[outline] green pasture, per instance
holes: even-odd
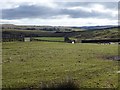
[[[46,41],[64,41],[64,37],[35,37],[34,39]]]
[[[50,41],[53,42],[51,41],[55,42],[53,41],[60,42],[64,42],[64,37],[35,37],[32,39],[35,39],[43,41]],[[77,38],[72,37],[68,38],[72,40],[73,40]]]
[[[90,44],[86,44],[78,43],[74,44],[61,42],[37,42],[33,41],[35,42],[3,42],[2,47],[2,76],[3,88],[17,88],[32,87],[40,87],[41,83],[45,83],[49,84],[53,82],[58,82],[67,79],[68,77],[73,79],[75,82],[79,84],[79,87],[88,88],[114,88],[118,87],[118,72],[117,74],[118,68],[118,61],[113,60],[106,58],[112,56],[117,56],[118,54],[118,45],[116,44],[110,45]],[[56,39],[63,40],[63,38],[62,38],[58,38]]]

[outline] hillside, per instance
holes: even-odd
[[[22,36],[20,35],[31,37],[29,36],[36,37],[65,37],[65,36],[78,38],[81,39],[115,39],[119,38],[118,31],[118,27],[101,29],[85,30],[79,28],[81,27],[64,27],[60,26],[56,27],[52,26],[25,26],[9,25],[2,25],[2,31],[3,37],[7,35],[17,35]]]
[[[118,32],[118,28],[111,28],[113,29],[109,29],[97,30],[88,30],[81,32],[82,33],[74,37],[85,39],[114,39],[119,38]]]
[[[0,25],[2,29],[9,29],[10,31],[10,29],[14,30],[12,29],[17,30],[15,29],[20,30],[33,30],[46,31],[50,31],[63,32],[76,31],[81,31],[83,30],[79,28],[81,27],[69,27],[65,26],[67,27],[63,26],[41,26],[27,25],[19,25],[7,24],[4,24]]]

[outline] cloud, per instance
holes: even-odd
[[[107,8],[113,8],[111,9],[116,8],[118,8],[118,2],[112,2],[108,1],[110,2],[58,2],[62,4],[61,5],[68,7],[80,6],[84,7],[88,6],[86,7],[91,6],[96,4],[100,4],[106,7]]]
[[[62,7],[66,6],[64,7],[68,9],[69,9],[74,12],[80,12],[76,14],[79,16],[85,17],[84,16],[87,18],[88,17],[106,18],[117,19],[118,15],[118,3],[114,2],[101,2],[97,3],[87,2],[68,2],[70,3],[64,2],[60,2],[64,5]],[[72,14],[74,14],[73,12]]]
[[[63,2],[54,2],[54,0],[44,0],[43,2],[36,0],[27,0],[29,1],[21,0],[11,0],[8,2],[7,0],[3,0],[5,1],[2,1],[2,21],[3,23],[7,22],[9,23],[11,22],[19,24],[47,24],[52,25],[50,24],[57,25],[68,25],[66,24],[70,25],[71,24],[72,26],[74,21],[74,24],[79,25],[82,23],[82,25],[93,24],[95,25],[95,21],[97,25],[98,24],[106,24],[106,25],[111,23],[112,24],[117,24],[118,10],[118,4],[115,2]],[[7,7],[4,7],[6,6],[7,4]],[[4,4],[5,6],[3,6]],[[6,5],[5,4],[6,2]],[[89,21],[90,20],[92,21]]]
[[[56,7],[56,5],[54,1],[55,0],[2,0],[0,3],[1,3],[0,8],[1,9],[8,9],[15,8],[22,5],[37,5],[51,7]]]
[[[67,15],[71,18],[91,18],[89,17],[98,18],[115,18],[117,17],[117,13],[114,11],[105,7],[104,5],[91,3],[93,4],[89,3],[73,3],[75,4],[71,4],[71,6],[57,7],[56,8],[50,7],[39,5],[40,6],[36,5],[22,5],[15,8],[9,9],[3,9],[2,12],[2,18],[5,19],[15,19],[30,18],[43,18],[45,19],[54,17],[54,18],[59,16],[60,15]],[[65,3],[64,5],[66,5]]]
[[[7,24],[5,23],[20,25],[45,25],[60,26],[88,26],[92,25],[90,26],[97,25],[116,25],[118,21],[116,20],[102,19],[101,19],[93,18],[95,19],[91,18],[83,18],[85,19],[81,18],[77,18],[73,19],[74,18],[69,18],[69,21],[67,18],[61,19],[47,19],[47,21],[44,19],[37,18],[35,19],[22,19],[8,20],[0,20],[1,22],[0,23],[4,23]]]
[[[102,19],[103,18],[115,19],[116,18],[116,14],[113,13],[113,14],[108,13],[109,11],[108,12],[107,11],[105,12],[103,10],[95,10],[95,9],[92,10],[92,9],[91,10],[89,9],[88,10],[84,8],[84,9],[79,9],[79,10],[78,9],[64,9],[61,11],[62,12],[62,14],[66,14],[69,15],[71,18],[101,18]],[[113,15],[113,14],[115,14]]]
[[[57,12],[55,9],[54,9],[42,6],[28,5],[22,5],[16,8],[10,9],[6,9],[2,10],[2,18],[5,19],[15,19],[30,18],[38,18],[36,17],[43,18],[48,18],[50,15],[50,17],[58,13]]]

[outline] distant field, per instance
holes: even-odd
[[[112,60],[107,59],[106,57],[119,55],[118,54],[118,46],[117,44],[109,45],[89,44],[83,44],[79,43],[75,44],[56,42],[3,42],[3,54],[3,62],[2,66],[3,72],[3,88],[20,88],[33,86],[34,87],[39,87],[41,82],[52,83],[50,82],[56,81],[58,82],[64,79],[69,76],[69,77],[73,78],[73,80],[79,84],[79,87],[94,88],[114,88],[118,86],[118,73],[117,75],[118,67],[118,61]],[[61,38],[56,38],[62,40],[64,40]],[[48,38],[43,38],[46,39]]]
[[[46,41],[64,41],[64,37],[38,37],[34,38],[34,39]]]
[[[33,38],[38,40],[45,41],[52,41],[50,42],[54,41],[59,42],[63,42],[64,41],[64,37],[35,37]],[[69,38],[69,39],[74,40],[76,38],[71,38],[73,37]]]

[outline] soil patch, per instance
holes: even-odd
[[[108,56],[104,57],[105,59],[112,60],[120,61],[120,56]]]

